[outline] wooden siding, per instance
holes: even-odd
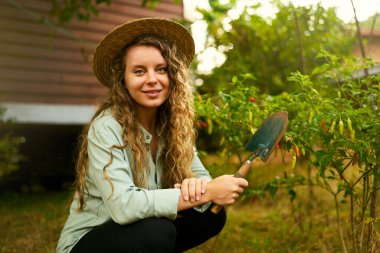
[[[40,22],[41,17],[46,17],[51,7],[49,0],[0,0],[0,101],[5,102],[69,104],[94,104],[99,97],[105,92],[105,88],[94,77],[91,65],[92,53],[99,40],[109,31],[116,26],[130,19],[153,16],[179,19],[183,17],[183,5],[175,3],[171,0],[161,0],[155,9],[141,7],[142,0],[118,0],[109,5],[100,6],[100,14],[89,23],[75,21],[61,28]]]
[[[364,47],[365,49],[366,56],[372,58],[375,62],[379,62],[380,60],[380,29],[371,30],[367,29],[362,29],[362,36],[365,41]],[[353,52],[354,55],[358,57],[362,57],[361,55],[361,51],[359,46],[357,46]]]

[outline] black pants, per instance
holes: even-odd
[[[147,218],[128,225],[120,225],[111,220],[93,229],[81,238],[70,253],[85,253],[83,252],[93,253],[159,253],[182,252],[201,244],[219,233],[224,226],[226,219],[226,215],[223,208],[218,214],[211,213],[210,208],[203,213],[198,212],[192,209],[181,212],[179,217],[174,222],[164,218]]]

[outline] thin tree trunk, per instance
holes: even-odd
[[[302,74],[306,74],[306,63],[305,59],[303,43],[302,36],[302,32],[300,26],[298,17],[296,9],[293,6],[293,11],[295,19],[297,35],[298,42],[299,46],[300,54],[300,59]]]
[[[373,17],[373,20],[370,32],[370,35],[368,39],[367,46],[367,52],[366,52],[368,55],[370,46],[371,45],[374,38],[374,34],[375,26],[378,14],[377,12]]]
[[[361,56],[364,58],[366,58],[366,53],[364,48],[362,36],[359,22],[357,18],[356,10],[354,5],[353,0],[351,0],[351,2],[354,14],[356,27],[357,29],[357,33],[359,45],[360,46]],[[369,73],[367,68],[364,69],[365,75],[367,77]]]

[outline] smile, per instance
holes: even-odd
[[[150,94],[157,94],[162,90],[152,90],[148,91],[142,91],[143,93]]]

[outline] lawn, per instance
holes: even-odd
[[[311,214],[301,204],[291,205],[287,196],[279,196],[273,199],[258,199],[253,202],[234,206],[227,209],[228,217],[226,227],[219,236],[189,252],[195,253],[206,252],[230,252],[234,253],[247,252],[339,252],[339,242],[336,232],[335,220],[326,213],[325,206],[314,211],[312,215],[313,224],[309,223],[310,219],[306,216]],[[62,227],[67,216],[69,194],[65,192],[51,193],[28,195],[9,194],[1,196],[0,219],[0,253],[23,252],[31,252],[36,253],[55,252],[55,247]]]
[[[187,252],[192,253],[248,253],[252,252],[259,253],[311,252],[336,253],[341,252],[340,242],[337,225],[335,210],[332,197],[319,188],[313,189],[314,197],[310,199],[309,190],[306,186],[301,186],[296,189],[297,197],[294,201],[290,200],[288,193],[284,190],[280,190],[275,197],[264,196],[266,197],[248,198],[240,201],[236,204],[227,208],[227,224],[221,233],[204,244]],[[69,191],[63,192],[50,192],[35,194],[9,194],[1,193],[0,198],[1,203],[0,210],[0,253],[26,252],[41,253],[55,252],[56,244],[63,225],[67,217],[69,202],[71,195]],[[284,172],[289,161],[285,160],[285,163],[280,164],[272,161],[264,167],[260,164],[250,173],[250,186],[261,184],[268,181]],[[349,243],[349,204],[345,203],[342,209],[341,217],[345,240]],[[205,161],[207,167],[220,166],[215,162],[215,158],[212,162]],[[236,164],[233,164],[230,171],[235,170]],[[217,176],[218,172],[212,171],[213,175]],[[348,252],[351,252],[348,245]]]
[[[61,192],[59,193],[51,193],[30,195],[10,194],[2,194],[0,197],[1,204],[0,209],[0,253],[32,253],[54,252],[61,228],[66,219],[68,192]]]

